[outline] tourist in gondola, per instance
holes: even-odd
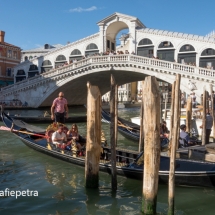
[[[181,129],[179,142],[181,147],[186,147],[193,144],[190,139],[189,135],[186,131],[186,126],[187,125],[183,124],[180,126],[180,130]]]
[[[67,137],[65,133],[64,132],[64,127],[63,125],[59,125],[58,128],[58,130],[53,133],[52,136],[52,143],[57,147],[62,148],[64,147],[67,140]]]
[[[74,140],[74,143],[75,141],[76,147],[80,152],[82,146],[81,145],[79,142],[80,138],[79,140],[80,137],[78,132],[78,128],[76,124],[74,124],[72,125],[70,130],[68,130],[67,135],[68,139],[72,139],[71,140],[72,145]]]
[[[169,136],[169,131],[166,125],[166,121],[163,121],[161,125],[161,127],[160,131],[161,137],[165,137],[168,138]]]

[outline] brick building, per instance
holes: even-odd
[[[21,59],[21,48],[14,45],[8,43],[4,41],[5,33],[4,31],[0,31],[0,88],[14,83],[14,79],[13,68],[20,63]]]

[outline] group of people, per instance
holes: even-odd
[[[53,133],[52,136],[52,140],[53,144],[57,147],[67,146],[71,144],[75,143],[77,149],[80,150],[82,146],[81,145],[79,142],[79,137],[78,128],[76,124],[73,124],[71,128],[68,131],[64,130],[65,118],[68,118],[68,103],[66,99],[64,97],[64,93],[62,92],[61,91],[56,99],[55,98],[51,107],[51,119],[54,120],[59,123],[58,130]]]

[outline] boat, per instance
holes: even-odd
[[[9,116],[2,111],[1,114],[6,130],[11,130],[15,136],[23,142],[27,146],[37,151],[61,160],[84,167],[85,165],[85,158],[84,153],[80,154],[77,154],[77,151],[69,150],[58,148],[52,147],[51,143],[48,141],[49,137],[46,130],[31,125],[17,120],[15,121]],[[175,183],[177,185],[205,186],[214,187],[215,185],[215,163],[213,162],[201,161],[185,159],[180,158],[176,160]],[[117,175],[119,175],[131,178],[142,180],[143,178],[143,164],[144,152],[140,153],[133,151],[125,149],[116,148],[116,156],[117,160],[116,167]],[[169,170],[169,166],[170,160],[168,156],[161,155],[160,159],[159,182],[162,183],[168,183]],[[103,152],[101,155],[99,166],[99,170],[111,174],[110,148],[106,147],[103,147]],[[184,149],[182,149],[184,154]]]
[[[118,129],[119,133],[120,133],[125,137],[133,141],[138,142],[139,142],[140,134],[140,126],[136,124],[119,117],[118,118]],[[169,144],[169,139],[164,136],[162,137],[161,138],[161,151],[165,151],[168,150]],[[106,123],[110,123],[111,120],[110,113],[102,109],[102,114],[101,112],[102,117],[102,121]]]

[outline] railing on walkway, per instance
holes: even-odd
[[[96,64],[106,64],[123,63],[127,65],[128,64],[137,64],[140,66],[149,66],[154,67],[155,71],[157,69],[167,69],[170,71],[174,71],[178,73],[190,74],[195,75],[201,76],[202,78],[211,77],[209,78],[215,77],[215,71],[213,70],[198,67],[194,66],[185,65],[173,62],[169,62],[157,59],[144,57],[133,55],[109,55],[105,56],[96,56],[89,58],[87,58],[60,68],[50,70],[50,71],[41,74],[25,80],[21,81],[9,86],[1,88],[1,92],[4,93],[16,90],[26,85],[31,85],[39,82],[47,78],[51,78],[60,74],[61,74],[75,70],[79,68],[81,69],[84,67]]]

